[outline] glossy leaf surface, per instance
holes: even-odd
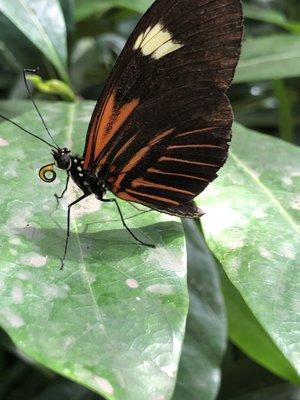
[[[121,206],[128,223],[139,237],[157,244],[157,249],[141,247],[135,243],[123,228],[116,210],[112,204],[103,204],[92,198],[75,207],[72,216],[72,234],[66,266],[63,272],[58,270],[66,232],[66,204],[79,195],[74,187],[70,189],[66,199],[57,210],[53,194],[62,190],[66,177],[64,171],[59,172],[59,178],[52,186],[39,181],[37,173],[40,166],[51,162],[49,150],[45,145],[23,134],[11,125],[5,123],[0,125],[1,183],[1,228],[0,285],[1,297],[0,324],[23,352],[47,367],[100,393],[108,399],[134,400],[141,398],[152,400],[153,396],[169,399],[173,391],[184,332],[188,303],[186,283],[186,259],[184,238],[180,221],[154,212],[142,213],[134,209],[130,204],[121,202]],[[67,145],[81,153],[86,129],[92,110],[92,103],[72,104],[54,103],[42,106],[42,111],[50,128],[60,145]],[[34,112],[16,118],[19,123],[44,137],[45,133]]]
[[[221,378],[221,365],[227,342],[226,318],[223,297],[221,291],[216,263],[204,240],[199,221],[187,219],[183,221],[187,243],[188,265],[188,284],[190,299],[190,307],[187,322],[186,332],[175,393],[172,400],[180,400],[184,399],[195,400],[214,400],[219,389]]]
[[[235,125],[233,141],[229,160],[215,184],[210,186],[199,202],[201,206],[207,213],[202,220],[206,237],[212,250],[223,266],[229,280],[243,301],[245,307],[241,309],[239,305],[239,299],[229,294],[232,305],[238,307],[239,316],[233,321],[234,325],[231,329],[232,336],[242,348],[255,359],[280,376],[287,378],[294,382],[299,382],[299,324],[298,303],[299,267],[300,252],[299,245],[300,236],[299,232],[300,200],[299,196],[300,178],[300,149],[279,140],[248,130],[239,125]],[[265,348],[265,341],[257,340],[263,332],[268,336],[269,345]],[[274,353],[276,347],[279,352],[276,359],[281,358],[281,362],[274,362]],[[253,320],[245,323],[249,315],[247,308],[251,311]],[[258,323],[256,327],[254,321]]]

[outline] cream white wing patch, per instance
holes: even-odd
[[[148,56],[150,55],[153,58],[157,60],[183,47],[184,45],[174,40],[170,32],[160,23],[159,23],[152,27],[148,27],[144,33],[141,33],[135,43],[134,48],[135,50],[140,49],[143,55]]]

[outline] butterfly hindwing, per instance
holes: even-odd
[[[196,88],[187,86],[171,90],[156,97],[140,106],[138,110],[130,116],[123,128],[122,139],[110,148],[110,156],[107,160],[109,167],[106,178],[110,190],[123,199],[148,204],[160,208],[171,205],[177,207],[182,204],[190,201],[203,190],[217,176],[217,172],[226,160],[232,120],[232,115],[226,96],[210,87]]]
[[[128,41],[117,62],[94,111],[90,125],[84,155],[84,168],[108,182],[108,186],[116,195],[127,200],[136,201],[164,211],[168,207],[178,208],[183,204],[187,204],[215,178],[218,170],[226,160],[232,122],[232,112],[225,93],[232,79],[239,55],[242,35],[242,13],[240,0],[157,0],[143,17]]]

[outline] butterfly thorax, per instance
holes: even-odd
[[[76,155],[73,155],[69,149],[64,148],[57,151],[53,152],[53,156],[55,160],[57,167],[61,169],[66,170],[72,179],[81,190],[86,194],[94,194],[100,199],[102,199],[105,189],[103,182],[98,176],[92,174],[84,168],[84,159]]]
[[[105,191],[104,185],[102,180],[100,180],[98,176],[92,175],[89,171],[85,170],[83,166],[84,162],[83,158],[81,158],[75,155],[71,155],[71,163],[69,171],[68,171],[72,179],[82,191],[86,194],[96,194],[94,195],[101,200]]]

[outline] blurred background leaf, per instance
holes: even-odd
[[[0,0],[0,12],[8,18],[43,54],[49,61],[53,63],[62,79],[67,83],[69,82],[67,67],[67,54],[66,27],[64,18],[60,4],[58,0],[54,0],[46,2],[42,0],[35,1],[27,0]]]

